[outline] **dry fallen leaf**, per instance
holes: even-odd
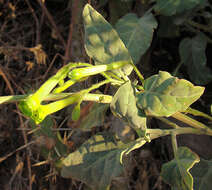
[[[40,64],[46,64],[46,60],[47,56],[43,49],[42,50],[42,46],[43,45],[39,44],[38,45],[34,47],[29,49],[34,55],[37,63]]]
[[[34,64],[33,62],[27,61],[25,63],[27,66],[27,71],[29,71],[33,68]]]

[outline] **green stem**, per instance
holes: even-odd
[[[172,146],[174,154],[175,159],[177,156],[177,151],[178,147],[177,143],[176,134],[173,132],[171,135]]]
[[[167,124],[175,129],[178,128],[180,128],[178,125],[172,122],[165,118],[161,117],[158,117],[156,118]]]
[[[171,116],[173,117],[193,127],[193,128],[200,129],[207,132],[210,135],[212,135],[212,130],[202,123],[197,121],[196,120],[191,118],[191,117],[186,116],[186,115],[179,112],[178,112],[173,115]]]
[[[89,92],[98,88],[99,88],[99,87],[111,82],[113,80],[107,79],[99,83],[93,85],[89,88],[81,91],[80,93],[85,94],[89,93]]]
[[[208,134],[207,132],[200,129],[198,129],[187,127],[180,127],[182,128],[172,129],[147,129],[146,132],[151,135],[150,136],[151,140],[161,137],[173,134],[173,133],[177,135],[185,134],[189,134],[204,135],[208,135],[212,136],[212,134]]]
[[[120,77],[116,75],[111,71],[108,71],[106,72],[108,76],[109,75],[115,79],[119,81],[123,81]]]
[[[186,113],[192,114],[192,115],[196,116],[200,116],[208,119],[212,121],[212,117],[207,114],[204,113],[200,111],[189,107],[186,111]]]
[[[205,31],[206,32],[208,32],[212,34],[212,30],[211,26],[204,25],[193,21],[191,20],[189,20],[186,22],[192,26]]]
[[[51,77],[30,97],[32,98],[39,99],[40,103],[41,103],[44,98],[48,95],[59,82],[65,78],[66,78],[71,69],[72,69],[79,66],[91,66],[90,64],[86,63],[69,63],[60,69],[55,75]]]
[[[174,76],[176,76],[180,68],[183,64],[183,62],[180,62],[177,66],[173,73],[171,74]]]
[[[107,79],[111,81],[111,83],[116,84],[122,84],[124,81],[120,78],[115,75],[116,77],[115,76],[116,79],[111,78],[106,72],[102,72],[101,75],[105,77]]]
[[[70,105],[71,104],[76,103],[79,98],[79,94],[77,93],[67,98],[60,100],[59,100],[55,102],[50,103],[46,105],[41,105],[41,109],[46,110],[47,110],[46,114],[48,115],[56,112]]]
[[[30,117],[38,124],[44,120],[46,116],[56,112],[72,104],[76,103],[80,103],[86,96],[90,91],[100,87],[101,86],[110,82],[110,80],[106,80],[94,85],[89,88],[76,93],[64,99],[59,100],[55,102],[43,105],[39,105],[36,109],[28,113],[28,112],[24,110],[26,115]]]
[[[61,86],[60,86],[55,89],[54,89],[53,93],[58,93],[62,92],[74,84],[75,84],[75,81],[71,80],[69,80],[66,82]]]
[[[34,97],[38,99],[39,97],[39,101],[42,102],[42,101],[52,90],[59,82],[60,81],[64,79],[65,77],[66,79],[66,77],[69,72],[71,67],[73,67],[72,63],[70,63],[60,69],[55,75],[51,77],[31,96],[31,98],[35,98]]]
[[[108,95],[100,94],[96,94],[88,93],[84,98],[83,96],[83,101],[92,101],[100,103],[110,103],[112,100],[112,96]],[[20,95],[8,96],[4,96],[0,97],[0,104],[7,103],[12,103],[26,100],[27,97],[31,95],[32,94]],[[59,100],[65,98],[66,98],[73,95],[75,93],[59,93],[57,94],[51,94],[47,95],[44,99],[44,101],[52,101]]]
[[[131,64],[134,70],[138,76],[142,84],[143,86],[144,84],[144,77],[143,76],[137,68],[132,62]]]

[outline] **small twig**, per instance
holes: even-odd
[[[14,94],[14,92],[8,79],[7,78],[7,77],[4,72],[2,67],[0,65],[0,74],[3,78],[7,86],[11,93],[12,94]]]
[[[70,49],[71,45],[72,38],[73,34],[72,36],[73,32],[75,23],[75,15],[76,15],[78,10],[78,6],[79,0],[72,1],[72,3],[73,3],[71,11],[72,12],[69,28],[69,34],[68,38],[67,43],[65,54],[65,61],[70,60],[71,55],[72,51],[71,53],[71,47]]]
[[[72,128],[52,128],[49,130],[54,131],[71,131],[74,129]],[[29,131],[33,131],[32,130],[28,128],[23,128],[25,129],[21,128],[16,129],[20,131],[21,130]],[[37,127],[36,130],[41,128]],[[65,119],[65,121],[66,121],[66,120]]]
[[[39,22],[34,10],[31,5],[29,1],[30,0],[25,0],[29,8],[29,9],[31,12],[36,24],[36,45],[38,45],[40,41],[40,27]]]
[[[30,152],[27,146],[27,156],[26,154],[27,162],[28,170],[29,186],[29,190],[32,190],[32,178],[31,163],[29,154]],[[28,145],[28,142],[26,133],[23,129],[22,133],[24,140],[25,145]],[[21,128],[24,128],[24,124],[22,116],[19,114],[19,119],[21,124]],[[18,110],[18,105],[16,102],[16,106]]]
[[[11,75],[7,72],[7,79],[8,77],[9,81],[11,81],[11,82],[15,87],[15,88],[21,92],[23,94],[25,94],[25,92],[23,88],[18,85],[17,84],[13,79]]]
[[[10,91],[10,93],[14,95],[15,94],[13,88],[12,88],[10,83],[5,74],[2,67],[0,67],[0,75],[2,76],[6,83]],[[31,163],[30,158],[28,153],[27,155],[27,163],[29,175],[29,190],[32,190],[32,184],[31,175],[32,177],[31,172]],[[27,136],[26,137],[26,133],[23,129],[22,133],[25,145],[29,144],[28,143]],[[20,114],[19,117],[21,123],[21,127],[23,127],[23,120]],[[16,107],[18,111],[18,105],[16,102]],[[29,151],[27,148],[28,152],[29,154]]]
[[[45,73],[42,77],[42,79],[45,79],[48,73],[52,67],[57,57],[59,56],[63,58],[63,56],[58,53],[56,53],[49,66]]]
[[[27,144],[25,144],[22,146],[13,151],[2,157],[0,157],[0,163],[7,159],[7,158],[11,156],[17,152],[22,150],[35,143],[37,141],[32,141]]]
[[[9,49],[21,51],[30,51],[30,48],[21,46],[9,46],[5,43],[2,41],[0,41],[0,44],[1,42],[4,49]]]
[[[35,167],[48,164],[50,163],[50,160],[44,160],[46,161],[42,161],[32,165],[32,167]]]
[[[63,45],[65,49],[66,45],[65,41],[60,33],[58,28],[53,18],[44,4],[41,0],[37,0],[37,1],[41,7],[47,17],[49,21],[53,27],[58,37],[62,44],[63,44]]]

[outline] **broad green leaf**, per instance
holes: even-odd
[[[134,14],[131,13],[126,15],[117,22],[116,27],[118,33],[125,45],[129,51],[134,63],[136,64],[139,60],[140,58],[147,50],[150,47],[153,36],[154,29],[157,27],[157,22],[153,15],[151,13],[149,14],[145,14],[143,17],[139,18]]]
[[[199,34],[193,38],[186,38],[182,40],[179,47],[179,51],[181,59],[181,60],[187,67],[187,71],[191,80],[195,83],[198,84],[204,85],[211,81],[212,79],[212,72],[206,65],[207,60],[205,52],[207,44],[207,40],[205,36],[203,34]]]
[[[172,186],[172,190],[173,189],[179,190],[177,189],[184,190],[193,190],[193,180],[192,176],[189,171],[194,165],[194,164],[199,162],[200,161],[198,155],[191,151],[189,148],[185,147],[179,147],[177,151],[177,153],[176,158],[169,162],[164,164],[162,167],[161,175],[164,181]]]
[[[81,181],[85,183],[93,189],[96,190],[105,190],[109,187],[111,180],[115,177],[119,176],[123,171],[122,166],[120,162],[120,156],[123,149],[119,149],[117,144],[113,140],[112,138],[106,138],[106,136],[100,135],[96,135],[83,144],[78,150],[70,154],[65,158],[63,162],[63,166],[61,171],[61,175],[66,178],[73,178]]]
[[[128,61],[132,62],[131,56],[130,55],[127,49],[117,33],[109,23],[104,19],[102,15],[101,15],[88,4],[87,4],[84,9],[83,11],[83,15],[85,31],[85,48],[87,53],[95,62],[95,64],[108,64],[113,62],[122,61]],[[123,74],[128,75],[132,72],[132,66],[129,64],[120,69],[114,71],[117,75],[122,76]]]
[[[212,160],[207,160],[201,159],[199,163],[194,166],[191,170],[191,173],[194,179],[194,189],[197,190],[211,190],[212,184]]]
[[[93,127],[102,125],[104,121],[105,115],[106,112],[109,106],[107,104],[103,104],[95,103],[92,107],[90,111],[89,109],[89,114],[84,117],[81,121],[80,124],[80,128],[84,130],[88,130],[92,128]]]
[[[130,81],[128,81],[119,88],[113,98],[110,105],[111,110],[113,113],[115,115],[119,117],[129,124],[129,125],[135,129],[139,129],[138,128],[142,130],[142,136],[145,136],[146,132],[146,117],[143,117],[139,115],[138,109],[136,105],[136,102],[135,91]]]
[[[182,13],[186,11],[190,10],[199,5],[204,5],[206,2],[206,0],[156,0],[156,4],[154,8],[156,12],[160,13],[161,15],[170,16],[177,14]]]
[[[185,111],[186,109],[202,95],[204,91],[204,87],[195,86],[190,82],[186,80],[171,76],[168,72],[163,71],[159,71],[159,74],[154,75],[146,79],[144,83],[144,92],[137,95],[137,106],[142,110],[151,115],[162,117],[160,116],[166,116],[168,117],[177,112]]]

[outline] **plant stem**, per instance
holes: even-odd
[[[68,80],[68,81],[64,83],[64,84],[60,86],[53,90],[55,91],[53,91],[54,93],[58,93],[62,92],[74,84],[75,84],[75,81],[71,80]]]
[[[83,101],[92,101],[100,103],[110,103],[112,100],[112,96],[108,95],[100,94],[96,94],[88,93],[84,98],[83,96]],[[12,103],[22,101],[26,99],[27,97],[31,95],[32,94],[20,95],[8,96],[4,96],[0,97],[0,104],[7,103]],[[44,101],[52,101],[59,100],[65,98],[66,98],[73,95],[75,93],[59,93],[57,94],[51,94],[47,95],[44,99]]]
[[[179,62],[176,68],[172,74],[174,76],[176,76],[180,68],[183,64],[182,60],[180,63]]]
[[[150,138],[151,140],[161,137],[173,134],[174,133],[175,135],[188,134],[204,135],[208,135],[212,136],[212,134],[208,134],[207,132],[200,129],[196,129],[188,127],[181,127],[183,128],[171,129],[147,129],[146,131],[149,135],[150,133]]]
[[[44,110],[48,110],[47,113],[48,111],[47,115],[51,114],[60,110],[70,105],[71,104],[76,103],[79,98],[79,94],[77,93],[73,95],[64,99],[56,101],[57,102],[53,102],[46,105],[41,105],[42,109]]]
[[[43,121],[46,116],[56,112],[70,105],[75,103],[79,103],[80,104],[83,100],[84,96],[85,98],[88,92],[89,93],[90,91],[100,87],[101,86],[110,82],[110,80],[106,80],[92,86],[89,88],[76,93],[66,98],[53,102],[48,104],[40,105],[34,110],[32,111],[32,115],[30,112],[30,115],[27,113],[35,122],[37,124],[38,124]]]
[[[124,81],[122,79],[115,75],[115,77],[116,79],[111,78],[106,72],[101,72],[103,73],[99,73],[107,79],[111,81],[111,83],[115,84],[119,84],[119,85],[123,83]],[[112,72],[111,74],[113,74]]]
[[[69,64],[61,68],[56,74],[57,75],[55,75],[51,77],[30,97],[37,97],[37,100],[39,97],[39,101],[42,102],[42,101],[52,90],[59,82],[60,81],[64,79],[67,75],[69,72],[72,65],[72,63],[69,63]]]
[[[174,132],[172,133],[171,134],[172,147],[173,149],[175,159],[177,156],[177,151],[178,147],[177,143],[176,134]]]
[[[176,128],[180,128],[178,125],[172,122],[165,118],[161,117],[157,117],[157,119],[158,119],[172,127],[176,129]]]
[[[123,81],[124,80],[119,77],[120,76],[115,75],[112,71],[108,71],[106,72],[108,76],[109,73],[110,76],[119,81]],[[101,74],[102,74],[102,73],[101,72]]]
[[[212,130],[202,123],[197,121],[196,120],[191,118],[191,117],[186,116],[186,115],[179,112],[178,112],[173,115],[171,116],[173,117],[193,127],[193,128],[200,129],[206,132],[210,135],[212,135]]]
[[[131,64],[134,70],[138,76],[142,84],[143,86],[144,84],[144,77],[143,76],[137,68],[132,62]]]
[[[209,26],[198,23],[191,20],[188,20],[187,23],[194,27],[205,31],[206,32],[208,32],[212,34],[212,28]]]
[[[204,113],[200,111],[189,107],[186,111],[186,113],[192,114],[192,115],[196,116],[200,116],[208,119],[212,121],[212,117],[207,114]]]
[[[39,99],[40,103],[44,100],[44,99],[53,89],[60,81],[67,77],[67,76],[71,69],[76,68],[74,67],[85,66],[91,65],[87,63],[74,63],[70,62],[59,70],[55,75],[51,77],[30,97],[33,98]]]

